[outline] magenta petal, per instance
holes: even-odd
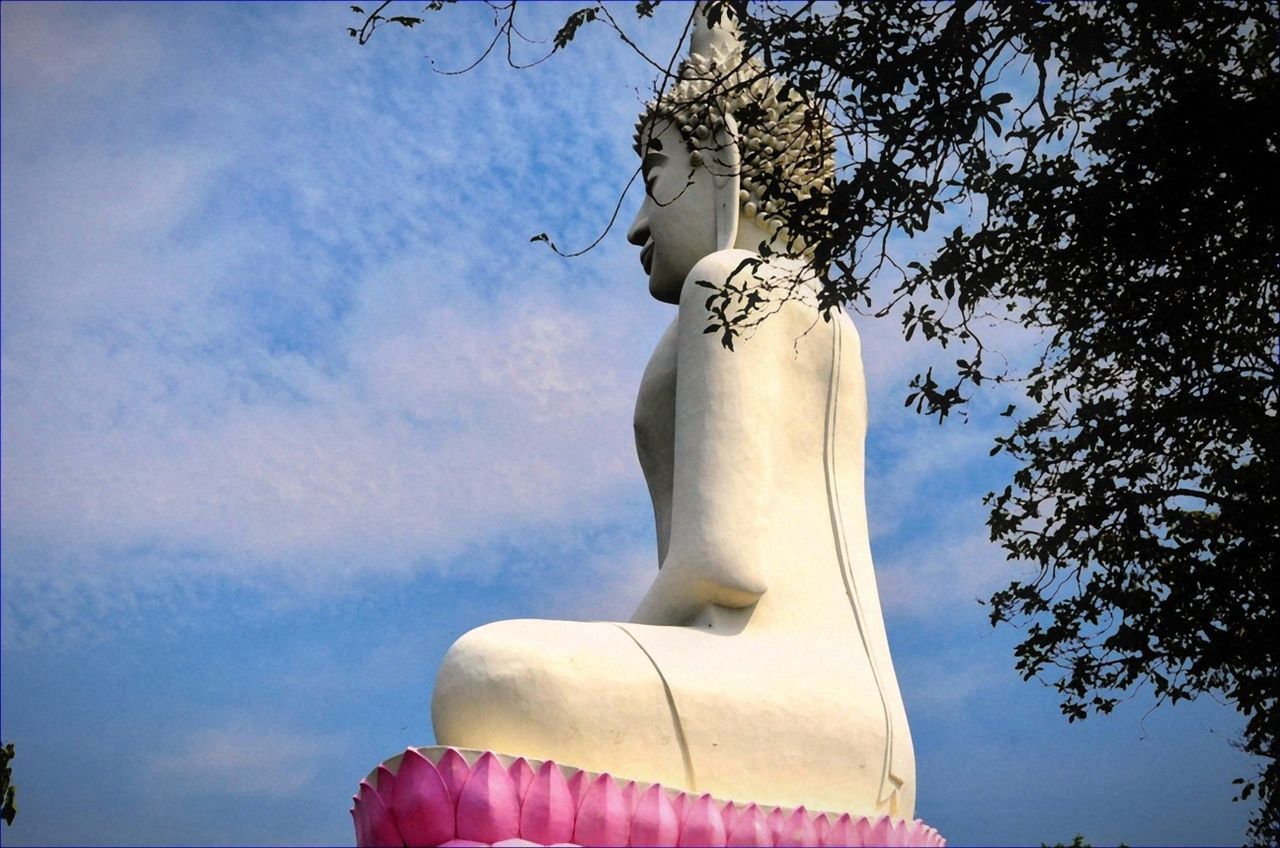
[[[404,843],[389,812],[373,787],[366,779],[360,782],[358,808],[364,811],[366,818],[368,845],[372,848],[400,848]]]
[[[830,822],[827,814],[821,814],[814,818],[813,823],[818,845],[823,846],[827,845],[826,838],[830,830]]]
[[[693,800],[689,793],[680,791],[671,799],[677,816],[677,821],[682,823],[689,807]]]
[[[802,848],[813,848],[818,845],[817,836],[810,816],[803,804],[795,810],[785,821],[782,836],[779,840],[778,845],[798,846]]]
[[[727,843],[722,814],[709,794],[704,794],[689,806],[683,821],[678,846],[723,846]]]
[[[872,840],[872,831],[875,823],[869,818],[864,816],[859,818],[854,822],[855,844],[859,846],[869,846],[874,844]]]
[[[450,747],[442,756],[436,766],[449,792],[452,803],[456,807],[462,789],[470,775],[471,768],[459,752]]]
[[[589,786],[589,781],[586,772],[579,770],[570,777],[567,783],[573,801],[575,816],[582,803],[584,797]]]
[[[447,788],[436,767],[416,750],[408,749],[402,758],[390,804],[390,809],[405,843],[412,846],[434,846],[454,838],[454,806]]]
[[[871,824],[867,838],[867,844],[877,846],[886,846],[890,845],[891,833],[891,823],[888,816],[882,816]]]
[[[367,848],[370,843],[368,828],[368,822],[363,806],[360,802],[358,796],[353,796],[353,806],[350,811],[352,816],[356,835],[356,842],[357,848]]]
[[[396,775],[389,770],[385,764],[380,764],[375,771],[373,785],[378,796],[389,813],[391,810],[391,802],[396,781]]]
[[[392,797],[396,780],[395,774],[390,771],[384,763],[376,768],[374,786],[376,791],[386,807],[390,809]]]
[[[732,831],[734,822],[740,810],[732,801],[727,803],[721,811],[722,818],[724,823],[726,834]]]
[[[659,784],[654,784],[642,794],[637,802],[632,819],[630,840],[632,845],[641,846],[671,846],[676,844],[680,830],[680,822],[674,805],[664,789]]]
[[[524,798],[528,788],[534,777],[534,772],[525,758],[519,757],[513,762],[508,771],[516,787],[517,797],[521,802]]]
[[[831,825],[825,836],[825,845],[835,848],[842,846],[856,846],[861,844],[857,839],[854,823],[849,814],[843,814]]]
[[[642,793],[635,781],[628,781],[622,788],[622,794],[629,817],[633,816]]]
[[[529,786],[521,805],[520,820],[520,833],[522,837],[544,845],[572,840],[576,809],[568,785],[555,762],[547,761],[541,767]]]
[[[456,833],[459,838],[490,843],[519,836],[519,806],[515,785],[506,769],[492,752],[485,752],[475,764],[459,796],[456,811]]]
[[[573,841],[583,845],[605,848],[624,848],[628,843],[630,828],[630,817],[620,789],[609,774],[601,774],[587,789],[578,812]]]
[[[766,816],[766,820],[774,845],[785,845],[786,843],[782,840],[785,829],[786,818],[781,809],[782,808],[775,808]]]
[[[455,838],[441,844],[440,848],[489,848],[490,843],[472,840]]]
[[[878,845],[893,845],[893,823],[888,816],[881,816],[872,827],[872,842]]]
[[[765,816],[755,803],[738,810],[734,817],[732,829],[728,831],[725,843],[729,846],[751,846],[755,848],[770,848],[776,844]]]

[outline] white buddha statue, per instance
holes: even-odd
[[[864,500],[865,387],[857,332],[843,313],[822,321],[801,255],[789,258],[784,213],[767,188],[780,183],[817,190],[830,179],[830,147],[808,107],[742,57],[732,28],[708,26],[700,14],[692,51],[676,85],[641,116],[638,139],[648,195],[628,237],[639,245],[652,296],[679,307],[644,373],[635,410],[636,445],[654,505],[660,569],[630,622],[502,621],[468,632],[449,650],[435,683],[433,721],[438,744],[519,755],[739,801],[912,818],[915,792],[914,755],[887,642],[871,559]],[[728,350],[708,327],[707,297],[730,278],[757,296],[769,316]],[[748,83],[739,90],[711,83],[727,67]]]

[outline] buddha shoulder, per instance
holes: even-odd
[[[826,336],[818,310],[814,275],[802,260],[785,257],[766,258],[755,252],[738,249],[728,249],[711,253],[700,260],[690,271],[680,293],[680,325],[689,331],[705,332],[717,339],[707,327],[722,326],[727,323],[736,328],[744,339],[761,334],[783,337],[793,340],[802,335]]]
[[[708,254],[698,261],[689,272],[681,292],[681,304],[691,297],[703,299],[713,289],[720,289],[729,281],[739,286],[751,283],[758,279],[760,270],[768,265],[768,261],[758,253],[739,249],[725,249]]]

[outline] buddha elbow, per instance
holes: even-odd
[[[755,604],[767,590],[768,586],[760,570],[749,556],[730,550],[719,549],[696,551],[671,551],[664,562],[662,571],[683,576],[692,599],[701,604],[711,604],[731,608],[744,608]]]
[[[732,585],[722,584],[715,586],[710,593],[709,602],[715,605],[733,609],[740,609],[749,607],[755,604],[766,591],[765,587],[760,582],[743,585]]]

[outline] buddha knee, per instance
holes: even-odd
[[[465,747],[483,747],[532,753],[551,740],[563,740],[570,736],[588,736],[604,730],[600,714],[609,712],[601,701],[660,686],[650,666],[627,635],[609,624],[532,620],[494,622],[468,632],[450,648],[438,674],[431,710],[438,743]]]

